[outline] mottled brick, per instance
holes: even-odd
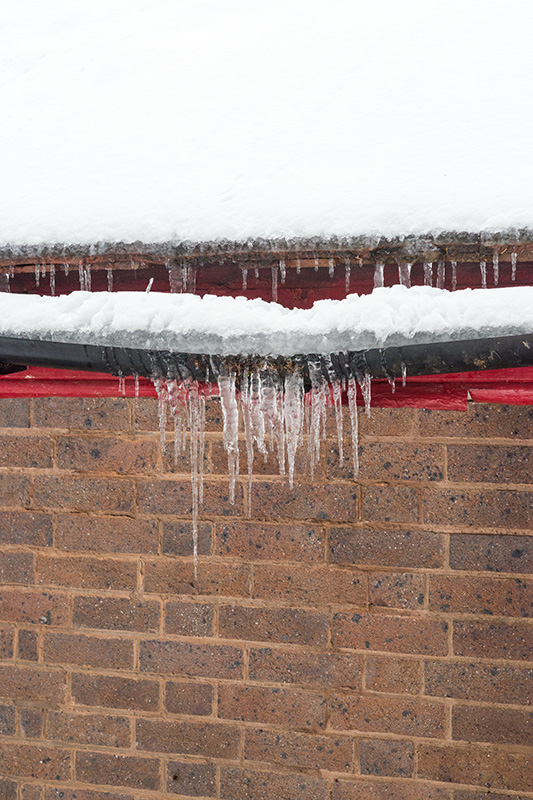
[[[212,764],[190,763],[185,762],[171,761],[167,767],[167,776],[166,791],[170,793],[194,797],[200,796],[205,797],[215,797],[217,792],[216,785],[216,766]]]
[[[452,577],[440,575],[430,577],[429,608],[435,611],[458,613],[465,613],[523,617],[533,617],[533,580],[514,578],[503,579],[497,578],[469,576]]]
[[[361,774],[366,775],[404,777],[409,777],[413,775],[414,752],[414,746],[412,742],[372,739],[367,739],[359,742],[358,746],[360,769]]]
[[[101,669],[130,669],[133,665],[133,641],[119,638],[106,638],[79,634],[57,633],[47,632],[44,639],[44,658],[46,662],[62,664],[70,664],[83,667],[97,667]]]
[[[58,711],[48,713],[47,726],[47,739],[77,744],[129,748],[131,738],[130,721],[125,717],[96,714],[83,714]]]
[[[192,512],[191,485],[190,478],[184,479],[149,481],[138,480],[138,506],[141,513],[178,516],[189,516]],[[228,480],[215,483],[204,483],[204,500],[202,506],[202,514],[222,516],[242,516],[242,487],[237,483],[235,505],[230,504],[229,497]]]
[[[21,398],[2,398],[0,401],[0,428],[28,428],[30,425],[29,400]]]
[[[424,575],[415,573],[388,573],[380,572],[370,574],[369,591],[369,599],[370,605],[393,608],[403,608],[420,609],[424,604],[426,579]]]
[[[153,472],[157,463],[158,443],[150,440],[126,440],[113,437],[96,437],[88,438],[77,436],[64,436],[57,439],[57,463],[59,468],[84,472],[115,472],[119,474],[141,474]]]
[[[3,436],[0,435],[0,467],[39,468],[48,468],[52,466],[52,441],[49,437],[41,436],[15,436],[17,435]]]
[[[0,506],[4,508],[16,508],[29,506],[29,496],[30,482],[28,477],[21,474],[0,474]],[[7,529],[9,532],[9,523],[14,517],[17,521],[21,519],[21,514],[14,515],[0,514],[0,521],[7,523]],[[9,542],[11,538],[5,538],[6,534],[2,532],[2,541]],[[3,523],[0,527],[1,532],[4,527]]]
[[[485,438],[501,437],[506,438],[531,438],[531,433],[533,418],[533,409],[516,406],[488,404],[469,404],[465,412],[419,409],[419,432],[422,437]]]
[[[55,625],[68,625],[70,621],[70,613],[67,595],[38,591],[6,590],[0,592],[0,620],[26,624]]]
[[[351,771],[353,759],[352,742],[348,738],[300,733],[279,733],[274,731],[257,728],[245,729],[244,760],[260,761],[284,766],[319,770],[324,769],[340,772]]]
[[[126,517],[110,516],[97,516],[93,517],[77,514],[75,515],[59,515],[56,524],[56,541],[57,547],[67,550],[95,552],[99,554],[107,552],[130,553],[158,553],[158,539],[157,522],[150,520],[139,520]]]
[[[362,515],[363,520],[372,522],[374,521],[400,523],[410,523],[418,521],[418,490],[407,486],[375,485],[363,486]]]
[[[257,565],[254,569],[254,597],[290,603],[310,603],[314,605],[322,605],[332,603],[363,606],[367,603],[366,576],[362,573],[347,569],[337,569],[333,567],[319,567],[286,565]]]
[[[33,668],[2,664],[0,668],[0,697],[10,700],[15,699],[30,701],[43,701],[49,704],[58,704],[64,701],[66,688],[66,675],[61,671],[55,671],[45,668]]]
[[[335,695],[331,698],[330,727],[337,730],[354,730],[365,732],[395,733],[404,736],[418,736],[443,738],[445,723],[445,706],[441,703],[409,698],[395,698],[376,695]]]
[[[165,706],[168,712],[179,714],[203,716],[211,716],[213,711],[214,688],[210,684],[188,681],[168,681],[165,686]]]
[[[329,796],[328,785],[326,781],[320,778],[301,773],[295,774],[288,773],[256,772],[238,767],[222,767],[220,779],[220,795],[223,800],[264,800],[274,800],[278,798],[285,800],[328,800]]]
[[[423,499],[423,518],[426,523],[440,525],[464,527],[529,529],[533,524],[533,494],[529,492],[522,492],[511,490],[470,490],[456,489],[436,490],[425,489]]]
[[[227,719],[266,723],[296,729],[320,730],[325,728],[326,718],[326,699],[324,695],[282,688],[232,684],[220,684],[218,691],[218,716]]]
[[[53,530],[51,517],[49,515],[26,512],[18,513],[0,512],[0,540],[1,544],[36,546],[46,547],[52,545]],[[24,500],[20,497],[20,504],[24,505]]]
[[[86,751],[77,751],[75,761],[76,780],[83,783],[94,784],[104,784],[142,789],[155,790],[160,789],[160,759],[137,756],[108,754]]]
[[[38,554],[36,560],[36,583],[51,586],[60,586],[93,589],[134,590],[137,582],[137,563],[133,561],[117,560],[101,557],[77,557],[42,555]]]
[[[221,606],[219,613],[219,631],[221,636],[236,639],[245,639],[251,641],[261,641],[288,642],[298,644],[325,644],[327,639],[328,620],[326,614],[296,609],[264,608],[249,608],[241,606]]]
[[[533,536],[459,534],[450,535],[450,565],[452,569],[533,574]]]
[[[133,483],[129,480],[108,479],[104,478],[80,478],[45,476],[39,476],[34,479],[34,496],[33,503],[36,508],[47,508],[77,511],[103,511],[128,512],[132,510],[133,504]]]
[[[529,791],[531,787],[531,775],[533,771],[533,756],[517,751],[487,749],[486,747],[472,745],[468,747],[439,745],[420,745],[418,753],[418,773],[421,778],[444,782],[490,787],[495,790],[504,789]]]
[[[126,399],[118,398],[74,398],[50,397],[33,399],[34,425],[38,427],[53,428],[63,428],[85,430],[127,430],[130,426],[129,412]]]
[[[449,790],[427,784],[419,780],[413,781],[406,780],[390,782],[381,780],[377,782],[366,780],[358,780],[348,781],[336,779],[333,783],[332,790],[332,800],[451,800]]]
[[[140,667],[141,671],[174,675],[198,677],[211,677],[215,674],[217,678],[241,678],[243,674],[243,653],[241,648],[224,645],[209,645],[167,641],[149,640],[140,643]]]
[[[448,477],[449,481],[464,482],[514,483],[530,483],[533,470],[533,447],[501,445],[473,445],[447,445],[447,463]]]
[[[0,584],[28,584],[33,582],[33,554],[25,552],[0,552]]]
[[[232,759],[237,758],[240,736],[238,727],[221,723],[153,720],[139,718],[136,724],[136,747],[141,750],[165,753]]]
[[[18,658],[22,660],[34,661],[38,661],[38,631],[23,629],[18,630]]]
[[[185,636],[193,636],[208,637],[213,635],[214,619],[214,610],[212,606],[205,604],[191,603],[187,603],[176,601],[171,601],[166,604],[165,615],[165,630],[167,633]]]
[[[16,744],[0,742],[0,775],[7,777],[21,777],[45,780],[69,780],[70,774],[70,752],[54,747],[43,747],[27,744]]]
[[[316,562],[324,560],[325,534],[323,527],[297,524],[271,524],[260,522],[239,522],[235,521],[222,526],[217,526],[215,534],[215,551],[217,555],[245,559],[249,561],[281,561]]]
[[[453,628],[453,642],[454,652],[458,655],[479,658],[492,658],[526,660],[530,659],[533,652],[533,626],[522,623],[509,624],[505,622],[495,621],[455,621]]]
[[[157,681],[104,675],[81,673],[73,673],[72,678],[72,696],[75,703],[88,706],[100,706],[110,708],[116,708],[152,711],[157,709],[159,705],[159,685]]]
[[[249,660],[249,675],[251,680],[258,680],[299,684],[306,686],[359,688],[361,681],[361,660],[358,655],[337,653],[284,650],[276,648],[263,647],[250,649]]]
[[[155,632],[159,629],[160,613],[160,603],[154,600],[138,601],[126,598],[80,596],[74,598],[73,617],[73,624],[77,627],[86,627],[98,629],[136,631],[150,631]]]
[[[497,707],[455,705],[452,710],[452,739],[479,742],[529,746],[533,745],[533,712],[529,710],[514,709]]]
[[[167,555],[178,556],[191,556],[193,553],[193,540],[192,525],[191,521],[179,520],[175,522],[165,521],[162,527],[163,534],[162,543],[162,552]],[[198,555],[209,555],[211,551],[211,529],[212,527],[210,523],[200,523],[198,526]]]
[[[373,691],[397,694],[418,694],[422,686],[422,665],[419,660],[401,658],[373,656],[366,656],[365,687]]]
[[[240,597],[249,595],[250,578],[250,567],[243,563],[226,563],[218,561],[201,561],[195,577],[193,562],[166,558],[144,559],[143,564],[144,585],[145,591],[164,594],[189,595],[222,595],[230,597]]]
[[[443,537],[439,534],[422,531],[410,531],[361,529],[345,527],[340,527],[330,529],[329,535],[330,561],[335,564],[376,565],[403,568],[408,567],[437,568],[443,565],[444,554]]]
[[[524,705],[533,703],[533,668],[505,666],[465,662],[427,661],[424,666],[425,674],[425,694],[441,697],[452,697],[458,699],[501,703],[520,704]]]
[[[273,519],[280,518],[285,518],[293,520],[324,520],[342,522],[357,521],[358,492],[356,486],[349,484],[313,484],[312,491],[306,491],[302,484],[297,485],[291,490],[287,483],[279,481],[266,482],[261,480],[253,483],[252,496],[252,513],[254,517]]]
[[[424,617],[391,616],[378,614],[338,613],[333,616],[332,627],[332,642],[335,646],[366,650],[372,650],[425,655],[444,655],[447,651],[447,623],[441,620]]]

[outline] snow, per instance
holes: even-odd
[[[149,242],[376,234],[389,236],[447,230],[494,230],[533,225],[531,197],[533,110],[526,88],[533,66],[530,32],[533,24],[533,4],[528,0],[453,0],[441,4],[418,0],[302,0],[153,0],[4,0],[0,5],[0,176],[0,245],[137,241]]]
[[[462,339],[472,339],[533,332],[533,287],[468,289],[452,292],[428,286],[409,287],[397,285],[378,289],[367,295],[352,294],[342,300],[319,300],[309,309],[288,309],[276,303],[256,299],[147,292],[75,292],[57,297],[0,293],[0,336],[17,337],[218,355],[285,355],[322,353]]]

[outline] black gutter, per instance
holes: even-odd
[[[408,376],[417,376],[533,366],[533,333],[473,340],[452,341],[335,353],[328,357],[316,354],[298,355],[292,357],[218,356],[114,347],[102,347],[94,345],[0,337],[0,372],[9,370],[12,364],[14,371],[26,366],[36,366],[108,373],[117,376],[160,377],[185,380],[192,379],[208,383],[216,381],[219,375],[235,371],[238,377],[246,369],[269,367],[275,370],[280,377],[299,369],[306,384],[310,386],[310,372],[320,371],[327,381],[352,377],[362,380],[366,374],[374,378],[399,379],[404,371]]]

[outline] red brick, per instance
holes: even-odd
[[[317,731],[325,728],[326,718],[326,696],[289,689],[282,689],[273,687],[220,684],[218,692],[218,716],[227,719],[266,723],[294,729],[308,729]]]
[[[368,775],[402,777],[411,777],[413,773],[414,751],[414,745],[410,742],[370,739],[359,741],[358,749],[359,753],[360,771],[362,775]]]
[[[9,584],[28,584],[33,582],[33,555],[26,552],[15,553],[11,552],[0,552],[0,584],[4,585]]]
[[[73,623],[76,627],[84,627],[109,630],[150,631],[154,632],[159,629],[160,613],[160,605],[158,601],[149,600],[145,601],[137,601],[126,598],[80,596],[74,598]]]
[[[447,651],[447,632],[448,626],[446,622],[421,616],[393,616],[377,614],[361,614],[339,613],[334,615],[332,625],[332,642],[335,646],[357,649],[427,655],[444,655]]]
[[[92,745],[108,747],[118,747],[129,748],[131,739],[130,722],[126,717],[112,716],[97,714],[79,714],[60,711],[49,713],[47,721],[47,739],[86,745]]]
[[[18,632],[18,658],[22,660],[34,661],[38,661],[38,632],[33,630],[20,629]]]
[[[129,412],[126,400],[117,398],[69,398],[52,397],[33,399],[34,426],[49,428],[67,428],[71,430],[128,430],[130,426]]]
[[[0,620],[15,622],[46,625],[69,625],[70,615],[68,604],[68,598],[64,595],[38,591],[15,590],[2,590],[0,597]]]
[[[445,612],[479,613],[493,615],[525,617],[533,616],[533,581],[515,578],[502,579],[498,578],[467,576],[436,576],[430,576],[430,609]]]
[[[464,662],[426,661],[425,666],[425,694],[441,697],[452,697],[457,699],[528,705],[533,702],[533,669]]]
[[[222,526],[217,526],[215,533],[215,553],[220,556],[245,559],[249,561],[293,561],[313,563],[324,560],[325,542],[325,532],[322,527],[306,526],[299,524],[282,524],[274,525],[261,522],[241,522],[235,521]]]
[[[10,700],[17,699],[29,701],[44,701],[48,704],[58,704],[64,701],[66,688],[66,677],[64,673],[43,668],[36,668],[20,667],[12,665],[0,665],[0,696]]]
[[[141,789],[156,790],[160,789],[160,764],[159,759],[136,756],[107,754],[87,751],[77,751],[75,764],[76,780],[82,783],[95,784],[103,784]]]
[[[59,515],[57,519],[56,536],[57,547],[67,550],[94,552],[100,554],[106,552],[135,553],[158,553],[158,541],[157,522],[150,520],[139,520],[126,517],[110,516],[103,516],[91,517],[77,514],[75,515]]]
[[[184,520],[180,520],[175,522],[164,521],[162,528],[163,532],[162,551],[164,554],[176,556],[191,556],[193,553],[193,546],[192,523]],[[211,551],[211,523],[199,523],[198,530],[198,551],[199,555],[209,555]]]
[[[450,795],[447,789],[432,786],[420,781],[396,781],[392,782],[359,780],[353,781],[335,780],[333,783],[332,800],[450,800]]]
[[[213,708],[214,691],[212,685],[191,681],[171,681],[166,683],[165,688],[165,705],[168,712],[187,715],[212,716]]]
[[[347,528],[332,528],[329,535],[330,561],[336,564],[377,565],[403,568],[408,567],[435,568],[443,566],[444,554],[443,537],[439,534],[421,531],[383,531],[345,527]]]
[[[426,489],[423,499],[423,518],[426,523],[458,527],[501,528],[528,529],[533,525],[533,493],[505,490],[465,490],[461,489],[433,490]]]
[[[20,711],[20,717],[21,731],[23,738],[41,738],[43,730],[44,721],[42,709],[32,708],[22,708]]]
[[[447,445],[447,460],[448,480],[458,482],[475,482],[506,483],[531,483],[533,468],[533,448],[525,446],[493,445]]]
[[[199,563],[196,578],[194,574],[194,564],[190,561],[180,561],[168,558],[143,560],[144,587],[146,592],[182,595],[222,595],[232,597],[249,596],[250,576],[250,567],[246,564],[225,563],[220,561],[213,562],[203,560]]]
[[[450,537],[450,565],[452,569],[533,574],[533,536],[455,534]]]
[[[29,504],[29,496],[30,482],[28,477],[18,474],[2,474],[0,477],[0,506],[6,508],[12,508],[27,507]],[[0,528],[2,532],[2,541],[11,543],[13,534],[10,534],[10,527],[9,523],[16,515],[17,521],[22,515],[1,514],[0,521],[7,523],[8,534],[3,532],[3,523]],[[19,543],[16,539],[14,543]],[[18,535],[20,538],[20,531]]]
[[[220,781],[220,797],[224,800],[285,800],[328,800],[329,796],[328,786],[325,780],[300,773],[296,774],[264,772],[255,772],[237,767],[222,767]]]
[[[370,605],[393,608],[407,608],[415,609],[423,607],[425,594],[425,576],[417,573],[388,573],[380,572],[370,574],[369,595],[369,601]]]
[[[306,490],[303,484],[298,484],[292,491],[287,483],[279,481],[266,482],[258,481],[253,483],[252,498],[252,512],[254,517],[271,519],[282,518],[293,520],[323,520],[343,522],[357,521],[358,492],[356,486],[340,484],[312,484],[312,491]]]
[[[296,609],[251,608],[239,606],[221,606],[219,613],[219,631],[221,636],[234,639],[245,639],[251,641],[289,642],[295,644],[325,644],[327,640],[328,619],[326,614]]]
[[[418,521],[418,490],[407,486],[373,485],[373,486],[363,486],[362,515],[363,520],[399,523],[410,523]]]
[[[237,759],[240,736],[239,727],[220,723],[180,721],[165,721],[139,718],[136,723],[136,745],[139,750],[186,755],[203,756],[211,758]]]
[[[234,678],[242,678],[243,672],[243,653],[241,648],[224,645],[198,644],[186,642],[176,642],[149,640],[140,643],[140,665],[141,671],[173,675],[201,677]]]
[[[206,604],[188,603],[174,601],[166,603],[165,616],[165,629],[166,633],[175,634],[185,636],[194,636],[207,637],[213,635],[214,619],[214,611],[212,606]]]
[[[57,633],[46,633],[44,641],[44,662],[63,664],[71,664],[84,667],[98,667],[102,669],[130,669],[133,665],[133,641],[119,638],[104,638],[79,634]]]
[[[152,711],[157,709],[159,705],[159,685],[157,681],[143,679],[139,680],[125,677],[82,673],[73,673],[72,678],[72,695],[74,702],[82,705],[103,707]]]
[[[191,483],[189,478],[184,479],[149,481],[138,480],[138,506],[141,513],[190,517],[192,512],[191,495]],[[242,487],[237,483],[236,490],[236,498],[234,506],[229,501],[228,480],[215,483],[204,483],[204,501],[202,505],[202,514],[209,516],[242,516]]]
[[[422,686],[422,665],[418,660],[410,659],[373,656],[366,656],[365,687],[370,690],[395,694],[419,694]]]
[[[453,411],[419,410],[420,423],[419,430],[421,437],[433,437],[440,436],[444,437],[481,438],[489,437],[516,438],[531,438],[531,425],[533,418],[533,411],[527,408],[516,406],[485,404],[469,404],[466,411],[457,412]]]
[[[57,446],[57,464],[60,469],[75,470],[85,472],[115,472],[119,474],[142,474],[153,472],[156,466],[158,450],[158,443],[148,440],[125,440],[114,437],[96,437],[88,438],[77,436],[58,437]]]
[[[354,695],[334,695],[331,700],[330,727],[337,730],[355,730],[366,733],[370,732],[393,733],[405,736],[443,737],[445,722],[445,704],[410,698],[397,698],[374,695]]]
[[[10,628],[0,628],[0,659],[4,660],[7,659],[12,659],[14,654],[14,631]]]
[[[359,688],[361,681],[361,662],[360,657],[354,654],[346,654],[304,651],[300,652],[265,647],[263,648],[251,648],[249,656],[249,675],[252,680],[292,683],[306,686]]]
[[[286,565],[259,565],[254,568],[254,597],[293,603],[311,603],[316,606],[332,603],[362,605],[366,605],[366,579],[363,573],[350,570],[327,567],[318,567]]]
[[[216,766],[212,764],[191,763],[172,761],[167,765],[167,777],[166,792],[189,796],[215,797],[217,793],[216,784]]]
[[[273,731],[254,728],[245,730],[244,760],[268,762],[274,764],[285,766],[318,770],[325,769],[337,772],[344,772],[351,771],[353,759],[353,749],[351,740],[339,737],[298,733],[280,733]]]
[[[525,660],[530,659],[533,652],[533,627],[524,623],[520,624],[509,624],[505,622],[490,621],[455,621],[453,631],[454,652],[458,655],[479,658],[493,658]]]
[[[7,777],[25,777],[46,780],[70,780],[70,755],[68,751],[50,747],[43,747],[27,744],[11,744],[0,742],[0,775]]]
[[[473,746],[420,745],[418,753],[418,773],[420,777],[436,781],[475,785],[490,788],[495,790],[504,789],[529,791],[531,787],[531,775],[533,771],[533,756],[519,752],[495,750]]]
[[[43,555],[37,555],[36,562],[36,583],[51,586],[60,586],[95,589],[134,590],[137,582],[137,563],[133,561],[128,561],[98,557],[91,558]]]
[[[17,513],[3,512],[0,515],[0,541],[4,544],[23,544],[29,546],[52,546],[52,524],[51,517],[47,515],[28,512]]]
[[[52,466],[52,441],[49,437],[39,436],[0,436],[0,467],[39,468],[48,468]]]
[[[16,721],[15,714],[15,706],[0,704],[0,735],[7,736],[15,736]]]
[[[37,476],[34,480],[34,505],[38,508],[47,508],[78,511],[104,511],[127,512],[132,511],[133,501],[133,481],[125,480],[98,478],[81,478],[42,476]]]
[[[454,706],[452,710],[452,739],[459,740],[529,746],[533,744],[533,715],[532,711],[506,708],[481,706]]]
[[[17,398],[2,398],[0,401],[0,428],[27,428],[30,426],[29,403],[29,399]]]

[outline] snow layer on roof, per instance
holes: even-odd
[[[295,237],[378,234],[387,236],[445,230],[481,230],[533,225],[531,141],[533,137],[533,106],[526,84],[533,72],[533,4],[528,0],[372,0],[75,0],[4,0],[0,5],[0,176],[0,244],[87,243],[99,241],[244,240],[250,237]]]
[[[368,349],[374,347],[533,333],[533,287],[520,287],[450,292],[430,287],[396,287],[375,289],[371,295],[350,295],[343,300],[319,300],[309,309],[291,309],[259,299],[136,292],[100,293],[78,292],[58,297],[30,295],[0,294],[0,335],[67,342],[222,355],[288,355]]]

